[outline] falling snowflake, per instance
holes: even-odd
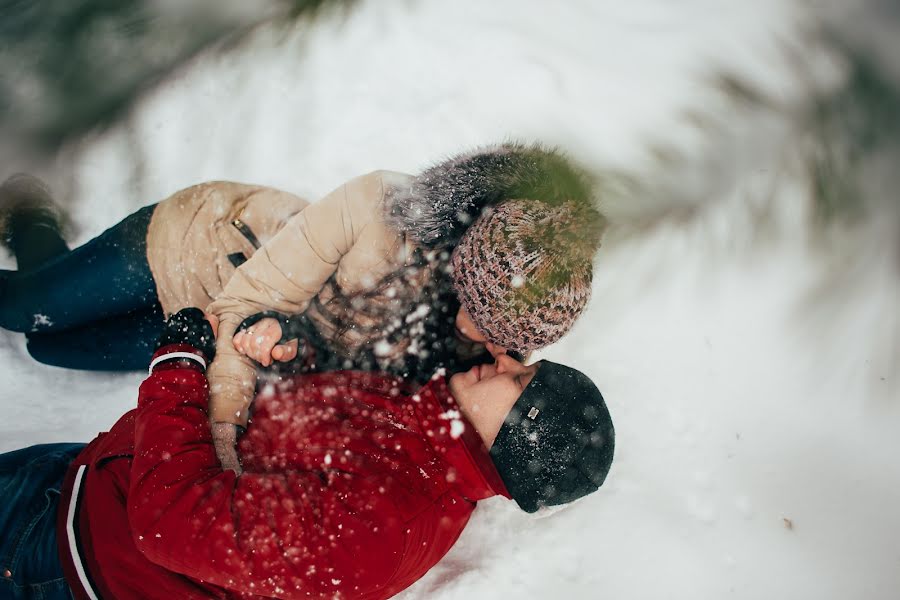
[[[380,340],[375,344],[373,349],[374,353],[378,357],[382,357],[390,355],[393,349],[393,345],[385,340]]]
[[[465,429],[464,423],[460,419],[451,421],[450,435],[452,439],[457,439],[464,433]]]
[[[465,426],[461,419],[461,413],[456,410],[449,410],[439,415],[440,419],[451,421],[450,426],[450,437],[457,440],[465,430]]]
[[[419,320],[427,316],[431,309],[428,305],[424,304],[420,304],[414,311],[407,315],[405,319],[406,323],[410,323],[414,321]]]
[[[45,326],[52,326],[53,323],[49,316],[44,314],[37,313],[33,315],[33,329],[35,330],[40,327]]]

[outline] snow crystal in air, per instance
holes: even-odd
[[[385,340],[380,340],[375,344],[373,349],[374,353],[377,357],[383,357],[388,356],[392,352],[393,346],[392,344]]]
[[[33,328],[36,329],[43,326],[52,326],[53,323],[49,316],[41,313],[37,313],[33,315]]]
[[[424,304],[420,304],[416,309],[406,316],[405,320],[407,324],[423,318],[430,312],[430,306]]]
[[[465,430],[465,426],[461,419],[461,413],[456,410],[449,410],[439,415],[440,419],[451,421],[450,426],[450,436],[454,439],[458,439],[462,435]]]

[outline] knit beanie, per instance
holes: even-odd
[[[541,361],[537,372],[507,416],[490,450],[492,460],[511,496],[523,510],[532,514],[541,507],[566,504],[597,490],[606,479],[614,454],[615,434],[611,417],[600,392],[590,379],[578,370],[548,361]]]
[[[568,332],[585,307],[591,295],[593,255],[599,247],[604,220],[598,211],[588,204],[569,201],[554,205],[538,200],[507,200],[484,211],[466,232],[451,256],[452,281],[462,307],[471,318],[475,326],[488,340],[505,348],[526,354],[555,342]]]

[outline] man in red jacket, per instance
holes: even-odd
[[[615,432],[598,389],[580,372],[546,361],[527,367],[505,356],[449,378],[438,376],[415,392],[399,380],[372,373],[341,372],[302,376],[258,395],[252,425],[239,443],[244,470],[241,476],[219,467],[208,426],[205,364],[213,353],[213,331],[198,309],[185,309],[170,319],[139,395],[138,406],[88,445],[38,446],[0,456],[0,532],[0,598],[178,599],[201,598],[388,598],[412,584],[443,557],[462,532],[478,500],[499,494],[513,499],[527,512],[574,500],[600,487],[612,461]]]

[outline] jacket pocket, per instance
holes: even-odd
[[[218,243],[220,260],[227,259],[229,267],[237,268],[251,257],[258,248],[253,242],[257,240],[254,232],[245,225],[244,230],[250,232],[250,238],[234,224],[237,218],[230,218],[226,221],[220,222],[215,225],[215,238]]]

